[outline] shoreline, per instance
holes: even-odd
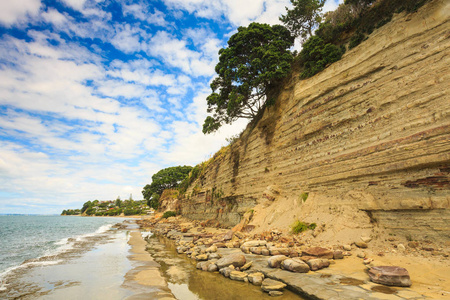
[[[290,235],[277,235],[274,246],[278,246],[279,253],[274,252],[263,256],[260,251],[266,247],[243,247],[244,243],[257,244],[256,241],[262,241],[264,237],[260,235],[259,238],[242,232],[200,226],[200,222],[175,217],[167,219],[150,218],[136,222],[145,230],[150,230],[155,234],[170,240],[177,248],[177,252],[181,255],[186,255],[198,263],[197,268],[205,261],[200,255],[207,254],[214,247],[217,254],[222,256],[234,253],[243,254],[248,262],[252,262],[250,269],[243,276],[256,272],[261,272],[266,277],[280,281],[287,285],[288,289],[308,298],[321,299],[329,299],[338,295],[344,299],[418,299],[450,297],[450,287],[449,260],[445,257],[403,255],[398,253],[381,253],[375,248],[361,248],[352,245],[352,249],[348,251],[336,250],[346,254],[340,259],[327,259],[329,267],[306,273],[296,273],[281,269],[268,267],[267,260],[277,254],[284,254],[291,257],[298,239]],[[386,286],[371,282],[367,273],[368,268],[383,265],[395,265],[406,268],[409,272],[413,284],[409,287]],[[301,241],[298,249],[305,249],[321,245],[304,245]],[[204,265],[211,265],[207,257]],[[286,249],[292,253],[285,253]]]

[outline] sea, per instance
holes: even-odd
[[[77,268],[91,257],[94,263],[100,260],[102,255],[106,253],[114,253],[119,256],[126,258],[128,252],[127,237],[124,231],[114,233],[113,225],[124,222],[125,218],[68,216],[48,215],[0,215],[0,298],[8,294],[8,298],[23,297],[24,283],[33,283],[33,290],[26,293],[36,293],[32,298],[41,298],[43,289],[54,290],[55,286],[48,288],[51,278],[55,275],[54,281],[57,282],[61,276],[55,276],[56,267],[48,268],[48,266],[64,265],[65,273],[69,270],[68,265],[76,265],[71,268]],[[114,267],[126,270],[130,268],[124,261],[120,267],[113,261]],[[122,247],[123,251],[116,251],[117,247]],[[84,255],[81,261],[76,260]],[[109,252],[108,247],[113,248]],[[80,280],[76,283],[80,285]],[[88,256],[87,252],[91,252]]]

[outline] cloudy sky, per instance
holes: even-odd
[[[0,213],[59,213],[66,208],[80,208],[84,201],[134,197],[142,200],[141,190],[144,185],[151,182],[151,176],[162,168],[179,165],[194,165],[205,160],[227,142],[224,139],[240,132],[246,125],[245,121],[221,129],[217,134],[204,136],[201,127],[206,116],[206,97],[210,92],[209,83],[215,75],[214,67],[218,60],[218,51],[239,26],[245,26],[254,21],[275,24],[290,0],[149,0],[145,1],[121,0],[15,0],[0,2]],[[325,10],[335,9],[337,0],[328,0]]]

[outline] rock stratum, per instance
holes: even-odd
[[[296,220],[315,222],[331,236],[344,241],[355,229],[371,231],[374,226],[393,233],[416,238],[450,240],[450,98],[448,94],[450,83],[450,1],[431,1],[414,14],[396,14],[391,22],[373,32],[367,40],[345,54],[343,58],[312,78],[301,80],[295,71],[282,87],[274,106],[267,109],[259,120],[248,127],[236,142],[216,154],[210,161],[203,174],[188,190],[185,197],[179,204],[182,214],[188,218],[200,220],[216,219],[222,224],[230,226],[243,222],[245,216],[244,230],[266,230],[270,228],[286,229]]]

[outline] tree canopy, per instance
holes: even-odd
[[[268,90],[276,81],[285,77],[289,72],[293,56],[288,49],[294,45],[294,38],[284,26],[252,23],[247,27],[239,27],[237,32],[228,40],[228,47],[219,50],[219,62],[216,66],[215,70],[218,75],[211,84],[212,93],[207,97],[208,113],[213,113],[213,116],[207,116],[203,126],[203,133],[210,133],[215,131],[224,123],[229,124],[239,118],[254,118],[266,103]]]
[[[293,4],[293,8],[291,9],[286,8],[286,15],[283,15],[279,18],[295,37],[300,37],[304,41],[308,36],[312,36],[313,29],[319,25],[321,21],[321,12],[323,5],[324,7],[325,0],[289,0]]]
[[[160,196],[165,189],[169,189],[177,187],[189,174],[192,169],[192,166],[177,166],[163,169],[158,172],[152,176],[152,183],[148,184],[144,187],[142,192],[144,199],[148,201],[148,205],[156,209],[158,202]]]

